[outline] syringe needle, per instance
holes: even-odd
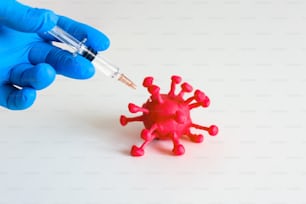
[[[119,78],[118,79],[119,81],[134,89],[136,89],[136,85],[127,77],[123,74],[120,74]]]
[[[136,86],[130,79],[120,72],[118,67],[114,65],[103,57],[102,58],[101,54],[96,51],[92,48],[91,47],[87,47],[84,43],[78,40],[68,33],[56,25],[54,28],[47,32],[50,34],[58,40],[63,43],[71,47],[75,52],[91,61],[97,69],[104,73],[105,75],[109,77],[118,79],[121,82],[130,87],[136,90]]]

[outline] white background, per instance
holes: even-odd
[[[128,204],[204,204],[290,204],[306,204],[306,157],[305,92],[306,38],[306,1],[300,0],[158,0],[152,1],[136,0],[26,0],[22,2],[38,7],[44,7],[94,26],[107,34],[111,40],[111,48],[104,53],[139,85],[135,92],[99,74],[87,81],[77,81],[59,76],[51,87],[39,92],[37,102],[28,111],[14,112],[0,108],[0,204]],[[203,125],[217,124],[221,132],[215,137],[205,136],[205,141],[198,145],[182,139],[186,152],[184,156],[176,157],[171,155],[171,142],[159,141],[147,147],[144,157],[138,158],[128,156],[131,145],[141,143],[140,132],[143,127],[141,123],[134,123],[122,128],[119,123],[119,117],[122,113],[132,117],[127,108],[129,102],[141,105],[149,96],[145,88],[141,87],[143,78],[151,74],[164,92],[169,91],[170,75],[177,74],[196,88],[203,90],[211,98],[211,106],[207,109],[196,109],[192,111],[193,121]]]

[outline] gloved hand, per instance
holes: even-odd
[[[87,38],[86,44],[98,51],[103,51],[109,47],[109,40],[103,33],[89,26],[85,25],[63,16],[59,16],[49,10],[32,8],[22,4],[14,0],[0,0],[0,106],[13,110],[20,110],[28,108],[34,103],[36,96],[36,91],[46,88],[54,81],[56,74],[60,74],[71,78],[80,79],[86,79],[92,77],[95,71],[93,66],[90,61],[80,56],[74,56],[70,53],[52,45],[50,41],[55,40],[49,35],[45,33],[57,25],[80,40]]]

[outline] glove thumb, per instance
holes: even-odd
[[[33,8],[22,4],[14,0],[0,0],[0,24],[9,27],[18,31],[25,32],[40,33],[45,32],[53,28],[56,24],[58,20],[58,16],[53,12],[49,10],[43,9]]]

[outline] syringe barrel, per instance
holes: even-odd
[[[81,42],[65,31],[56,25],[54,28],[47,32],[50,34],[58,40],[63,43],[69,46],[77,53],[81,55],[92,62],[96,69],[100,70],[103,73],[107,76],[110,77],[114,78],[118,78],[120,74],[119,72],[119,68],[104,58],[93,49],[90,47],[85,46],[83,42]]]
[[[118,67],[114,65],[106,59],[105,58],[100,55],[102,54],[97,54],[93,60],[92,62],[96,69],[100,71],[106,75],[107,76],[113,78],[118,78],[120,74],[119,69]]]

